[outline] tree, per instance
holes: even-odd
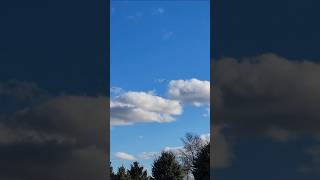
[[[124,166],[122,166],[118,168],[118,171],[115,178],[117,180],[129,180],[129,178],[126,172],[126,170]]]
[[[184,146],[183,150],[181,150],[181,155],[180,159],[182,160],[183,165],[183,169],[186,175],[188,175],[192,170],[192,165],[197,155],[200,150],[204,145],[203,140],[197,135],[190,133],[186,133],[185,137],[180,140],[183,142]]]
[[[160,157],[155,160],[152,167],[152,171],[153,179],[158,180],[181,180],[183,179],[182,170],[181,166],[176,159],[175,155],[171,152],[162,152]]]
[[[142,169],[145,169],[142,166],[140,167],[138,162],[133,162],[133,164],[131,166],[130,170],[128,170],[128,176],[130,176],[130,179],[133,180],[148,180],[147,171]]]
[[[195,179],[196,180],[210,180],[210,143],[208,143],[200,150],[193,162],[193,164],[192,173]]]

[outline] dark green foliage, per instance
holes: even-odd
[[[199,152],[195,159],[194,158],[193,164],[192,173],[195,179],[196,180],[210,180],[210,143],[209,143],[203,147]]]
[[[125,167],[123,166],[122,166],[118,168],[118,171],[115,177],[115,180],[130,180],[130,179],[127,174],[126,171]]]
[[[182,168],[180,164],[177,161],[175,155],[171,152],[162,152],[160,157],[154,161],[153,165],[152,170],[153,179],[158,180],[182,180],[183,178]]]
[[[142,170],[144,169],[143,166],[139,166],[139,164],[138,162],[134,162],[131,166],[130,170],[126,170],[124,166],[119,167],[116,175],[112,171],[112,167],[110,163],[110,179],[113,180],[148,180],[150,179],[147,174],[147,172],[146,170]]]
[[[147,172],[145,169],[144,171],[142,166],[140,167],[138,162],[134,162],[131,166],[130,170],[128,170],[128,176],[129,176],[131,180],[148,180]]]

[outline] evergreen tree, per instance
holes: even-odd
[[[118,168],[118,171],[115,178],[117,180],[130,180],[126,172],[126,170],[124,166],[122,166]]]
[[[128,170],[128,176],[130,176],[130,179],[133,180],[148,180],[147,171],[142,169],[144,169],[141,165],[140,167],[138,162],[133,162],[133,164],[131,166],[130,170]]]
[[[153,180],[182,180],[183,178],[183,174],[181,165],[180,165],[176,159],[175,155],[171,152],[162,152],[160,157],[154,161],[152,169]]]
[[[210,180],[210,143],[209,143],[203,147],[198,154],[194,160],[193,163],[192,173],[195,179],[196,180]]]

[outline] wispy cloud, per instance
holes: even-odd
[[[160,78],[153,80],[157,83],[163,83],[167,81],[165,78]]]
[[[160,153],[158,152],[142,152],[138,157],[140,158],[138,159],[146,160],[156,158],[158,156],[159,156]]]
[[[171,39],[173,37],[174,33],[171,31],[167,31],[169,32],[165,32],[162,36],[162,40],[165,40],[163,41]]]
[[[155,15],[161,15],[165,13],[165,9],[161,7],[154,9],[152,14]]]
[[[143,17],[143,13],[141,12],[136,12],[135,14],[127,16],[128,20],[135,21],[133,22],[137,22]]]
[[[115,155],[116,158],[120,160],[123,160],[134,161],[138,159],[134,156],[130,154],[123,152],[117,152]]]
[[[122,88],[113,86],[113,87],[110,88],[111,97],[112,96],[117,96],[125,92],[124,91]]]

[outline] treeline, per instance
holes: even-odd
[[[183,150],[182,148],[177,155],[169,151],[165,151],[161,152],[160,156],[153,161],[152,168],[152,175],[148,175],[147,171],[137,162],[133,162],[128,170],[123,166],[119,167],[115,173],[110,163],[111,180],[182,180],[190,174],[192,174],[195,180],[210,180],[210,142],[206,142],[201,139],[198,135],[194,135],[190,133],[187,133],[184,138],[181,139],[184,144]]]

